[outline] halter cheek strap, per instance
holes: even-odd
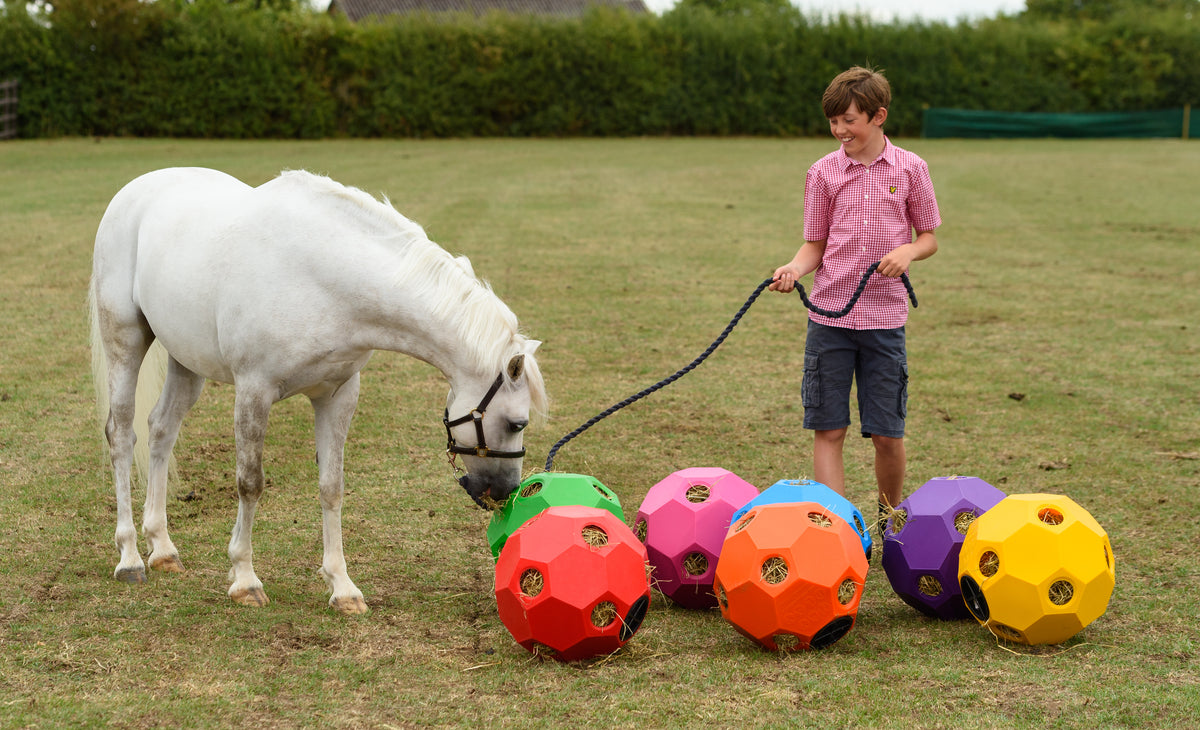
[[[451,455],[457,454],[496,458],[522,458],[526,453],[524,447],[518,451],[501,451],[489,449],[486,444],[482,420],[487,407],[502,385],[504,381],[503,373],[500,373],[478,405],[465,415],[451,421],[449,417],[448,407],[444,412],[443,422],[447,433],[447,453]],[[473,447],[459,445],[455,442],[451,429],[456,426],[473,421],[477,438],[477,445]]]

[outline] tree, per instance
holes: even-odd
[[[1200,0],[1027,0],[1024,17],[1035,19],[1086,19],[1105,20],[1122,13],[1131,12],[1142,14],[1164,11],[1200,11]]]
[[[700,8],[705,8],[719,16],[772,14],[780,14],[797,12],[788,0],[680,0],[675,9]]]

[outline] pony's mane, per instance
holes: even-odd
[[[386,197],[380,200],[361,190],[303,170],[282,171],[280,178],[305,187],[314,194],[325,196],[344,202],[380,241],[388,243],[403,258],[394,273],[396,286],[408,289],[420,300],[433,303],[434,314],[460,332],[468,352],[482,368],[500,373],[515,354],[526,353],[525,369],[534,415],[545,417],[548,407],[543,378],[532,353],[528,351],[528,338],[520,332],[517,316],[493,291],[488,283],[476,277],[466,256],[455,257],[429,239],[421,226],[398,212]]]

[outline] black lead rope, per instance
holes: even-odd
[[[557,441],[549,451],[544,470],[548,472],[552,470],[553,459],[562,446],[600,421],[621,409],[653,393],[674,382],[701,364],[723,343],[761,293],[773,282],[774,278],[768,278],[758,286],[737,312],[718,337],[692,362],[672,375],[645,389],[609,407]],[[848,314],[861,296],[870,277],[881,263],[877,262],[868,267],[848,302],[842,309],[835,311],[823,309],[811,303],[802,284],[796,283],[795,288],[806,308],[818,314],[831,318],[839,318]],[[918,306],[917,298],[906,273],[900,276],[914,308]]]

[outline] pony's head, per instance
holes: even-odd
[[[541,343],[518,336],[518,350],[511,355],[497,374],[465,378],[451,386],[444,419],[451,457],[461,456],[466,473],[459,482],[477,504],[486,509],[494,509],[503,504],[521,480],[524,450],[523,433],[532,418],[542,418],[548,409],[543,380],[533,353]]]

